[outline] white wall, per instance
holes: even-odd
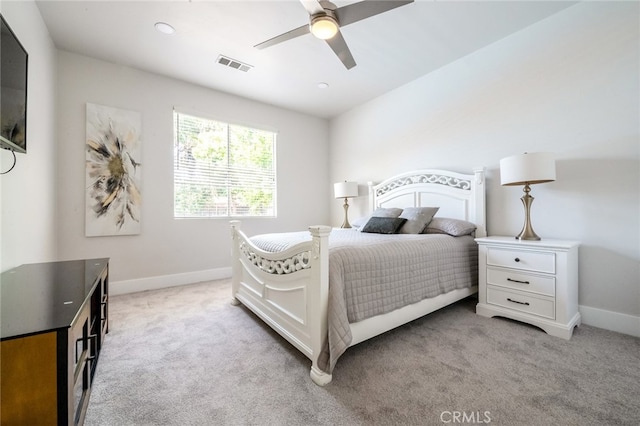
[[[329,218],[328,125],[327,121],[207,89],[156,75],[66,52],[59,52],[58,60],[59,66],[58,136],[60,149],[58,186],[59,248],[61,258],[110,257],[112,291],[117,292],[180,284],[230,275],[230,231],[227,219],[173,219],[173,108],[186,108],[189,113],[198,112],[225,121],[277,130],[278,215],[276,219],[248,219],[243,221],[243,229],[249,234],[290,230],[305,230],[309,225],[327,223]],[[142,232],[138,236],[85,237],[85,109],[86,102],[141,112],[142,119],[142,167]]]
[[[330,132],[331,180],[378,181],[404,171],[421,168],[442,168],[468,172],[475,166],[486,166],[488,182],[488,230],[490,235],[516,235],[523,225],[522,188],[499,186],[499,159],[527,151],[549,151],[557,154],[557,182],[533,186],[532,222],[537,233],[544,238],[581,240],[579,301],[585,322],[607,327],[600,316],[625,323],[619,330],[640,336],[640,265],[639,56],[638,3],[585,2],[572,7],[332,120]],[[354,199],[350,217],[354,218],[366,211],[367,198]],[[343,213],[337,204],[332,210],[333,223],[339,223]]]
[[[55,100],[56,96],[56,50],[45,26],[38,9],[33,1],[15,2],[2,1],[0,5],[0,11],[29,54],[27,114],[27,154],[16,154],[17,162],[14,169],[0,178],[0,272],[22,264],[55,260],[56,256],[56,152]],[[0,150],[0,172],[7,171],[13,163],[13,157],[10,151]]]

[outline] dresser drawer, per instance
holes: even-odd
[[[487,284],[490,284],[520,290],[532,292],[555,297],[555,277],[530,274],[501,268],[491,267],[487,267]]]
[[[519,311],[551,319],[555,319],[555,304],[554,299],[542,296],[511,290],[507,290],[492,286],[487,286],[487,303],[504,307],[515,311]]]
[[[551,252],[547,252],[520,250],[510,250],[490,247],[487,251],[487,265],[499,266],[517,269],[555,274],[555,253]]]

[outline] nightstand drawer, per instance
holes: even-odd
[[[487,286],[487,303],[504,307],[513,310],[528,313],[551,319],[555,319],[555,304],[554,299],[521,292],[502,289],[491,286]]]
[[[487,251],[487,264],[490,265],[547,273],[555,273],[555,253],[551,252],[544,252],[520,250],[503,249],[490,247]]]
[[[542,294],[555,297],[555,277],[551,276],[545,276],[529,274],[511,270],[492,267],[487,267],[487,284],[489,284]]]

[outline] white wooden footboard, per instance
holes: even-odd
[[[232,239],[232,304],[242,303],[291,343],[312,361],[311,378],[316,384],[325,385],[331,381],[331,376],[318,368],[318,357],[327,338],[328,270],[328,237],[332,229],[327,226],[310,226],[309,230],[312,237],[311,241],[295,245],[283,252],[273,253],[264,251],[255,246],[240,229],[240,221],[231,221]]]

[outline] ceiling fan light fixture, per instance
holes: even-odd
[[[339,28],[338,23],[334,18],[328,15],[323,15],[312,18],[310,25],[310,32],[316,37],[323,40],[331,39],[333,37],[337,34]]]

